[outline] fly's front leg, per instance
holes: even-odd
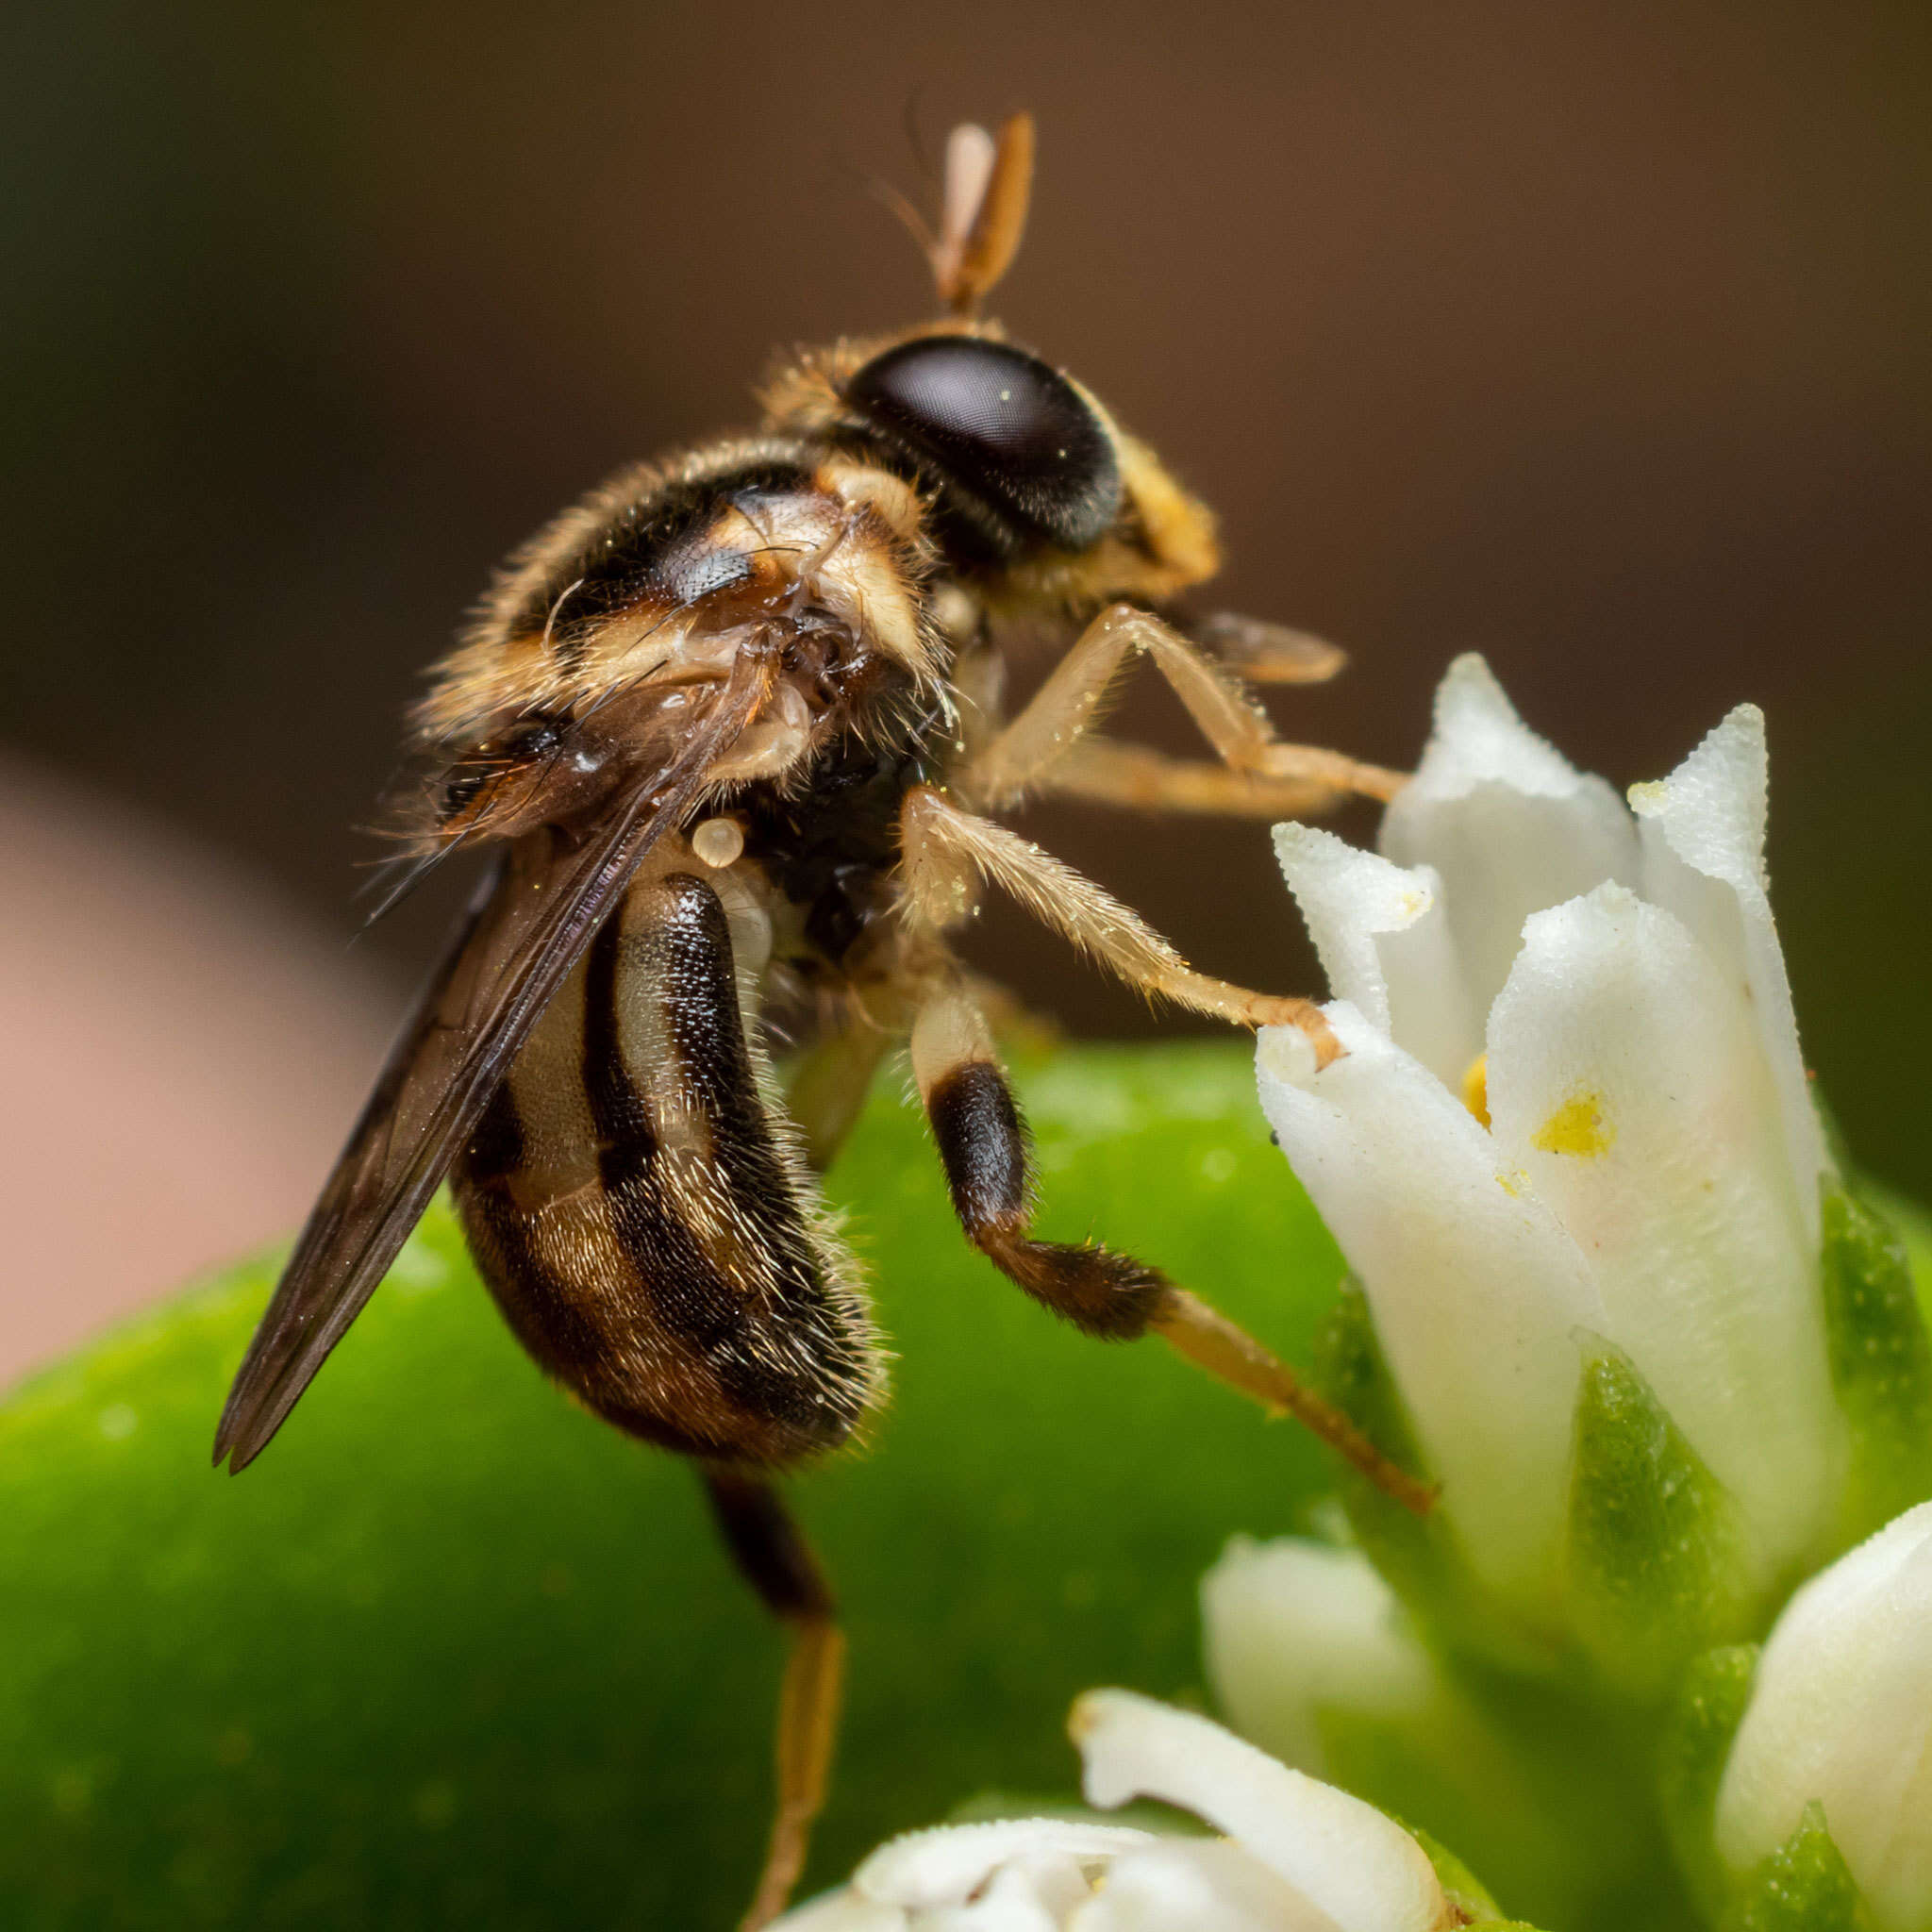
[[[1053,768],[1090,727],[1115,676],[1135,653],[1149,656],[1223,761],[1236,771],[1316,784],[1332,794],[1354,791],[1387,800],[1406,782],[1403,775],[1322,749],[1279,741],[1268,718],[1233,675],[1212,661],[1199,647],[1151,612],[1120,603],[1093,620],[1019,716],[966,768],[959,781],[965,794],[998,808],[1015,803],[1028,790],[1048,780]]]
[[[957,985],[930,998],[914,1024],[911,1061],[958,1215],[970,1241],[1021,1289],[1088,1334],[1103,1340],[1135,1340],[1151,1329],[1200,1367],[1274,1411],[1291,1413],[1398,1502],[1421,1514],[1432,1505],[1433,1491],[1383,1457],[1345,1416],[1309,1390],[1252,1336],[1154,1267],[1100,1246],[1042,1241],[1030,1236],[1033,1187],[1026,1131],[1004,1075],[995,1061],[984,1019]]]
[[[830,1589],[807,1542],[767,1478],[730,1465],[710,1465],[703,1473],[717,1526],[740,1572],[769,1607],[791,1630],[792,1645],[781,1689],[776,1733],[777,1794],[770,1842],[753,1901],[741,1924],[740,1932],[756,1932],[781,1914],[807,1861],[811,1826],[824,1803],[838,1730],[845,1646]]]
[[[980,879],[996,884],[1043,924],[1059,932],[1093,960],[1145,993],[1240,1025],[1291,1024],[1303,1030],[1314,1044],[1319,1065],[1326,1066],[1341,1048],[1319,1008],[1307,998],[1266,995],[1194,972],[1166,941],[1104,889],[1024,838],[992,821],[964,812],[935,789],[922,785],[908,792],[900,817],[904,908],[910,926],[939,940],[974,911]]]

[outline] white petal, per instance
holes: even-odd
[[[1454,1087],[1481,1049],[1481,1016],[1469,1001],[1433,872],[1407,871],[1320,829],[1287,823],[1274,828],[1274,842],[1284,877],[1301,910],[1334,997],[1347,1002]]]
[[[1611,879],[1635,884],[1639,870],[1637,836],[1628,812],[1604,779],[1578,773],[1553,748],[1524,726],[1480,657],[1469,655],[1455,659],[1438,691],[1434,731],[1414,778],[1385,814],[1380,841],[1383,853],[1402,867],[1431,866],[1441,881],[1449,922],[1468,991],[1478,1014],[1485,1011],[1507,977],[1526,916]]]
[[[1733,1869],[1743,1873],[1789,1837],[1807,1802],[1822,1802],[1833,1838],[1886,1932],[1932,1925],[1932,1503],[1909,1511],[1797,1591],[1765,1644],[1750,1701],[1720,1788],[1716,1822],[1718,1848]]]
[[[847,1888],[843,1888],[793,1908],[774,1923],[772,1932],[908,1932],[908,1917],[902,1908],[865,1899]]]
[[[1260,1102],[1282,1148],[1366,1291],[1384,1351],[1443,1490],[1443,1505],[1480,1575],[1535,1615],[1554,1585],[1579,1364],[1576,1330],[1600,1325],[1604,1314],[1581,1254],[1458,1100],[1345,1004],[1324,1009],[1346,1053],[1318,1074],[1298,1029],[1265,1028],[1257,1052]]]
[[[1108,1871],[1100,1893],[1068,1921],[1067,1932],[1337,1932],[1336,1922],[1239,1846],[1228,1840],[1166,1840],[1118,1860]]]
[[[1626,1350],[1698,1452],[1742,1504],[1767,1574],[1809,1551],[1825,1527],[1842,1453],[1813,1264],[1788,1170],[1775,1095],[1748,1020],[1724,976],[1676,917],[1613,885],[1531,919],[1521,957],[1490,1017],[1489,1102],[1498,1156],[1521,1168],[1589,1259],[1607,1314],[1604,1333]]]
[[[1092,1894],[1093,1888],[1108,1868],[1090,1853],[1078,1858],[1063,1851],[1024,1854],[1003,1868],[996,1882],[1024,1878],[1030,1890],[1030,1896],[1052,1915],[1057,1924]]]
[[[1005,1865],[992,1874],[977,1896],[964,1903],[939,1905],[914,1911],[910,1920],[910,1932],[1062,1932],[1064,1914],[1041,1888],[1037,1874],[1023,1864]],[[1079,1889],[1082,1898],[1090,1894],[1084,1883]]]
[[[1408,1833],[1364,1802],[1284,1766],[1210,1721],[1120,1690],[1087,1692],[1075,1704],[1070,1729],[1085,1759],[1085,1789],[1090,1802],[1107,1808],[1144,1795],[1188,1808],[1230,1837],[1333,1921],[1338,1932],[1434,1932],[1447,1921],[1448,1907],[1428,1858]]]
[[[1763,857],[1768,794],[1768,769],[1763,715],[1753,706],[1735,708],[1664,781],[1634,788],[1629,797],[1641,824],[1643,893],[1682,919],[1740,992],[1776,1086],[1789,1158],[1808,1237],[1815,1244],[1819,1231],[1819,1181],[1831,1168],[1807,1079],[1790,988],[1769,901]]]
[[[1094,1865],[1121,1851],[1151,1841],[1151,1834],[1132,1828],[1067,1820],[1027,1819],[928,1828],[891,1839],[869,1856],[853,1875],[852,1888],[863,1896],[886,1904],[916,1908],[962,1902],[978,1890],[1001,1865],[1031,1857],[1058,1856]]]
[[[1201,1590],[1207,1674],[1218,1704],[1240,1733],[1296,1768],[1320,1776],[1326,1770],[1319,1725],[1324,1710],[1391,1720],[1424,1712],[1441,1692],[1438,1674],[1391,1590],[1360,1551],[1292,1538],[1260,1543],[1237,1536],[1203,1580]]]

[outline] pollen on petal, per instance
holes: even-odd
[[[1552,1111],[1532,1136],[1531,1144],[1541,1152],[1586,1158],[1596,1158],[1607,1152],[1616,1140],[1616,1129],[1604,1111],[1602,1095],[1592,1091],[1576,1094]]]

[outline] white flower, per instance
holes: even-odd
[[[1443,1701],[1443,1687],[1436,1665],[1415,1635],[1392,1590],[1359,1551],[1295,1538],[1261,1543],[1237,1536],[1201,1583],[1206,1673],[1217,1704],[1239,1732],[1295,1767],[1320,1776],[1330,1774],[1324,1722],[1330,1719],[1415,1722],[1431,1716]]]
[[[1830,1382],[1819,1283],[1819,1196],[1828,1161],[1811,1105],[1763,874],[1766,768],[1761,716],[1735,709],[1667,780],[1632,791],[1633,817],[1603,780],[1579,774],[1524,726],[1479,658],[1455,662],[1439,691],[1434,733],[1415,779],[1388,809],[1379,857],[1299,824],[1276,828],[1276,850],[1331,981],[1330,1022],[1345,1054],[1320,1072],[1301,1033],[1269,1028],[1257,1048],[1261,1100],[1278,1140],[1363,1285],[1382,1345],[1472,1566],[1488,1586],[1545,1617],[1558,1585],[1581,1351],[1599,1336],[1625,1353],[1741,1513],[1752,1581],[1764,1588],[1828,1541],[1847,1449]]]
[[[1719,1791],[1715,1824],[1719,1853],[1740,1879],[1792,1836],[1807,1805],[1822,1804],[1827,1828],[1884,1932],[1922,1932],[1932,1925],[1932,1503],[1909,1510],[1809,1582],[1791,1598],[1767,1641]]]
[[[787,1915],[781,1932],[1437,1932],[1459,1922],[1416,1840],[1369,1805],[1285,1767],[1209,1721],[1124,1690],[1098,1690],[1077,1701],[1070,1726],[1083,1756],[1088,1802],[1106,1809],[1146,1796],[1191,1810],[1224,1837],[1182,1837],[1068,1820],[1035,1819],[931,1829],[891,1840],[862,1863],[846,1888]]]

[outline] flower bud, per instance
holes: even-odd
[[[1762,719],[1747,707],[1731,713],[1669,778],[1633,792],[1637,814],[1524,728],[1479,658],[1462,658],[1443,680],[1432,739],[1413,781],[1389,808],[1379,857],[1297,824],[1276,828],[1277,853],[1328,974],[1341,1057],[1318,1071],[1300,1035],[1267,1028],[1257,1047],[1260,1099],[1281,1146],[1349,1259],[1419,1456],[1441,1485],[1441,1513],[1478,1584],[1528,1628],[1581,1643],[1631,1681],[1726,1635],[1841,1538],[1851,1451],[1821,1276],[1821,1188],[1834,1179],[1809,1097],[1761,863],[1766,783]],[[1723,1568],[1681,1562],[1687,1534]]]
[[[1805,1585],[1790,1600],[1766,1641],[1716,1798],[1715,1839],[1722,1860],[1739,1885],[1801,1837],[1826,1831],[1881,1932],[1922,1932],[1932,1925],[1932,1503],[1909,1510]]]
[[[1418,1641],[1395,1594],[1359,1551],[1293,1538],[1259,1544],[1237,1536],[1201,1585],[1205,1663],[1216,1702],[1238,1732],[1298,1770],[1332,1777],[1334,1733],[1370,1725],[1414,1724],[1430,1718],[1445,1697],[1437,1666]]]

